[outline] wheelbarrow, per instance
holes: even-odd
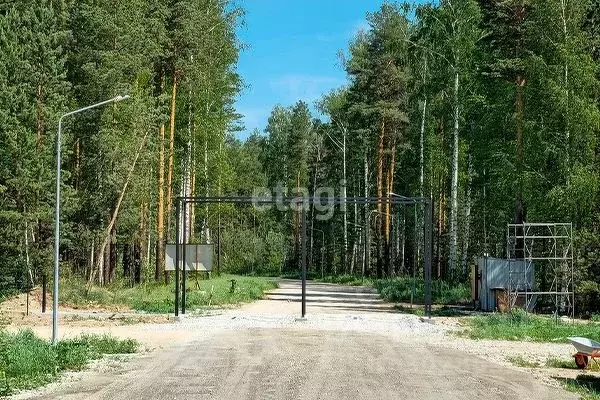
[[[596,358],[600,358],[600,342],[595,341],[587,338],[579,337],[569,337],[568,339],[575,348],[576,348],[577,352],[574,356],[575,362],[579,369],[583,369],[587,368],[590,360],[597,364]]]

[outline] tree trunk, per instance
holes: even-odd
[[[355,266],[358,260],[357,261],[358,252],[357,243],[359,236],[358,212],[358,205],[355,201],[354,206],[354,230],[353,247],[351,263],[350,270],[350,274],[353,275],[355,270]],[[360,186],[358,190],[360,193]]]
[[[298,268],[300,264],[300,239],[301,241],[300,234],[300,209],[297,205],[294,209],[294,268]],[[296,195],[299,195],[300,189],[300,171],[298,171],[296,181]],[[335,264],[334,266],[334,274],[336,273]]]
[[[524,181],[523,170],[524,158],[523,125],[524,112],[523,91],[526,80],[519,74],[516,81],[516,153],[517,183],[515,209],[515,213],[513,223],[518,224],[522,224],[526,219],[526,214],[523,202],[523,189]],[[524,241],[521,237],[516,240],[515,254],[515,258],[520,259],[524,258]]]
[[[442,171],[436,171],[431,186],[431,198],[434,198],[434,190],[438,190],[435,194],[437,198],[436,223],[437,229],[435,248],[436,249],[437,273],[437,277],[441,279],[443,276],[444,261],[442,255],[442,239],[444,235],[445,223],[445,184],[446,178]],[[440,139],[440,148],[444,147],[445,136],[444,121],[440,118],[437,124],[437,134]]]
[[[424,197],[424,171],[425,167],[424,158],[425,132],[425,128],[427,105],[427,99],[425,96],[423,104],[420,133],[420,149],[419,160],[420,166],[419,189],[419,197]],[[420,253],[423,245],[423,240],[424,222],[422,218],[418,218],[417,238],[416,261],[417,265],[419,264],[421,257]],[[418,204],[418,214],[421,216],[425,215],[422,210],[423,204]]]
[[[381,122],[381,126],[378,144],[378,164],[377,187],[377,211],[378,215],[376,216],[377,224],[376,223],[377,229],[377,278],[382,278],[383,274],[382,265],[382,230],[383,226],[381,218],[382,211],[383,185],[383,166],[384,150],[385,128],[385,121],[382,117]]]
[[[523,201],[523,186],[524,182],[523,171],[524,158],[523,137],[523,126],[524,112],[523,91],[526,80],[519,74],[516,81],[516,156],[517,178],[516,202],[514,223],[523,223],[525,220],[525,213]]]
[[[98,253],[98,269],[100,279],[103,279],[104,267],[104,254],[111,238],[111,233],[115,224],[125,194],[134,172],[138,160],[147,140],[148,134],[146,132],[136,152],[132,163],[128,172],[128,174],[122,188],[108,225],[105,231],[104,237],[101,243]],[[94,280],[94,273],[92,273],[89,280],[88,285],[92,284]]]
[[[401,241],[400,228],[398,220],[400,219],[396,216],[396,221],[393,225],[393,243],[392,247],[394,250],[392,260],[394,270],[394,274],[397,275],[401,272],[404,273],[404,271],[398,271],[398,259],[400,254],[401,254],[400,250],[401,244],[400,246]]]
[[[314,205],[311,204],[310,207],[311,213],[310,218],[311,222],[310,231],[309,257],[308,262],[308,268],[312,267],[314,261],[313,256],[314,258],[314,223],[315,217],[314,219],[315,210]],[[312,195],[314,195],[316,191],[317,173],[319,160],[319,156],[317,154],[317,160],[315,163],[314,168],[315,168],[313,176]]]
[[[75,164],[74,166],[73,177],[73,181],[74,187],[76,190],[79,186],[81,166],[81,147],[80,140],[78,137],[75,142],[74,157]]]
[[[122,254],[123,276],[129,283],[132,287],[133,285],[132,273],[133,269],[133,246],[129,243],[125,243],[123,246]]]
[[[401,248],[401,268],[404,273],[406,270],[406,264],[405,262],[406,258],[405,254],[406,248],[406,214],[404,211],[403,215],[402,228],[402,232],[401,237],[402,235]]]
[[[89,265],[89,274],[91,280],[95,270],[95,240],[93,237],[90,248]]]
[[[164,223],[165,219],[164,212],[164,196],[165,174],[164,168],[165,166],[164,141],[165,137],[165,125],[162,123],[159,129],[158,146],[159,151],[158,172],[158,185],[157,190],[158,194],[157,215],[157,232],[156,249],[155,272],[154,277],[156,281],[158,281],[161,273],[164,273]],[[164,69],[161,73],[160,93],[162,94],[164,90],[165,76],[164,77]],[[167,276],[165,273],[165,281]]]
[[[139,242],[141,247],[145,249],[148,245],[147,239],[148,235],[148,214],[149,212],[148,207],[148,203],[145,199],[141,204],[140,217]],[[142,256],[142,264],[149,261]]]
[[[347,207],[346,203],[347,191],[347,176],[346,153],[346,129],[344,128],[342,129],[343,137],[343,174],[342,197],[343,198],[342,205],[343,219],[344,239],[344,250],[343,257],[344,271],[347,271],[348,239],[348,230]]]
[[[471,209],[472,181],[472,165],[471,154],[469,154],[468,165],[468,177],[466,198],[465,211],[465,216],[464,223],[465,225],[463,239],[463,247],[461,252],[461,256],[462,273],[464,277],[467,273],[468,259],[468,254],[470,238]]]
[[[370,236],[371,229],[370,224],[370,212],[368,204],[364,204],[364,233],[365,237],[364,252],[363,271],[362,275],[365,276],[370,270],[370,253],[371,249],[370,247],[371,243]],[[368,178],[369,173],[368,158],[368,147],[365,147],[364,154],[364,189],[364,197],[367,198],[369,193]]]
[[[142,249],[137,242],[133,248],[133,272],[132,276],[133,280],[133,283],[138,284],[142,283],[141,282],[142,260]]]
[[[173,71],[173,80],[171,98],[170,125],[169,148],[168,159],[167,182],[167,207],[166,224],[167,238],[170,238],[171,226],[171,217],[173,198],[173,185],[174,163],[175,124],[176,120],[176,100],[178,84],[178,78],[177,71]]]
[[[192,182],[193,136],[194,128],[192,102],[193,95],[190,88],[188,95],[188,99],[189,103],[188,108],[188,137],[186,150],[187,154],[186,160],[183,171],[185,171],[182,188],[184,197],[192,197]],[[186,206],[186,219],[184,223],[185,236],[189,242],[191,238],[191,228],[193,224],[192,213],[192,209],[193,203],[188,203]]]
[[[457,251],[458,241],[458,231],[457,227],[458,223],[458,180],[459,158],[459,76],[458,71],[455,73],[454,86],[454,94],[453,117],[454,121],[453,138],[452,164],[451,187],[450,229],[449,258],[449,268],[452,273],[456,272]]]
[[[37,88],[36,99],[37,106],[36,109],[36,119],[37,141],[36,140],[38,152],[42,148],[43,144],[44,134],[45,129],[44,126],[44,92],[42,84],[39,84]]]
[[[565,152],[564,152],[566,172],[566,183],[568,187],[570,184],[570,176],[571,172],[570,163],[570,144],[569,101],[570,94],[569,91],[569,71],[566,57],[565,55],[564,72],[564,86],[566,109],[564,114],[565,122]],[[563,30],[564,45],[567,49],[568,47],[567,13],[566,9],[567,7],[567,0],[561,0],[561,15]]]
[[[110,257],[110,245],[108,245],[104,247],[104,251],[102,257],[102,276],[101,285],[105,285],[105,284],[109,283],[110,263],[111,262]],[[109,234],[110,238],[111,234]]]
[[[205,196],[208,197],[210,193],[210,190],[208,176],[208,131],[206,131],[204,137],[204,164],[203,166],[204,170],[205,192]],[[211,238],[208,217],[209,219],[209,211],[208,202],[205,205],[205,212],[203,224],[203,232],[205,239],[205,243],[211,243]],[[207,113],[209,108],[207,104]]]
[[[193,145],[192,157],[191,176],[191,181],[190,196],[195,196],[196,190],[196,171],[195,146]],[[195,234],[195,203],[190,203],[190,219],[191,223],[190,230],[190,238],[193,238]]]
[[[26,266],[28,273],[29,278],[29,282],[28,286],[33,286],[34,282],[33,273],[31,268],[30,259],[29,243],[28,222],[26,217],[25,221],[24,232],[24,250],[25,256]]]
[[[109,257],[109,262],[107,270],[107,276],[104,283],[110,284],[114,279],[116,271],[117,259],[117,244],[116,227],[115,223],[112,228],[110,238],[109,253],[110,259]]]
[[[386,267],[386,272],[388,276],[392,275],[390,255],[391,242],[390,239],[390,231],[392,214],[391,201],[391,194],[393,191],[395,164],[396,142],[396,132],[392,139],[390,164],[387,176],[387,196],[385,221],[385,233],[386,259],[385,263]]]
[[[427,98],[425,98],[423,104],[422,117],[421,121],[420,136],[420,158],[419,156],[420,164],[420,176],[419,180],[420,184],[419,186],[420,190],[419,192],[419,196],[422,197],[424,193],[424,150],[425,124],[427,104]]]

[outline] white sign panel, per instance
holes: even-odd
[[[210,244],[186,244],[186,256],[185,269],[188,271],[211,271],[213,266],[213,262],[214,246]],[[175,271],[175,265],[176,245],[172,244],[167,244],[166,247],[165,266],[165,270],[170,271]],[[179,256],[181,261],[183,255],[183,249],[184,245],[180,245],[180,252]]]

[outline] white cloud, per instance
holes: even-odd
[[[285,103],[293,103],[299,100],[302,100],[310,104],[319,99],[325,93],[334,88],[341,86],[346,82],[343,79],[335,77],[297,74],[289,74],[270,81],[269,85],[272,90],[282,97]]]
[[[261,131],[265,128],[267,120],[271,110],[269,107],[252,107],[248,108],[241,108],[236,111],[243,116],[242,119],[246,132],[250,133],[257,128]]]
[[[367,20],[360,20],[355,23],[350,33],[350,37],[353,38],[360,32],[367,32],[370,30],[370,26]]]

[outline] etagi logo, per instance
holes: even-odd
[[[294,188],[291,192],[284,184],[278,183],[274,189],[263,187],[258,187],[253,190],[252,201],[254,208],[260,211],[267,211],[274,207],[279,211],[283,212],[291,210],[302,210],[308,211],[310,207],[308,200],[311,196],[309,191],[306,187]],[[325,221],[331,219],[335,212],[335,200],[336,190],[332,187],[316,187],[313,197],[313,206],[316,213],[316,219],[320,221]],[[340,211],[345,211],[347,205],[343,203],[339,205]],[[341,180],[340,187],[345,188],[345,181]],[[340,192],[340,197],[344,196],[343,188]]]

